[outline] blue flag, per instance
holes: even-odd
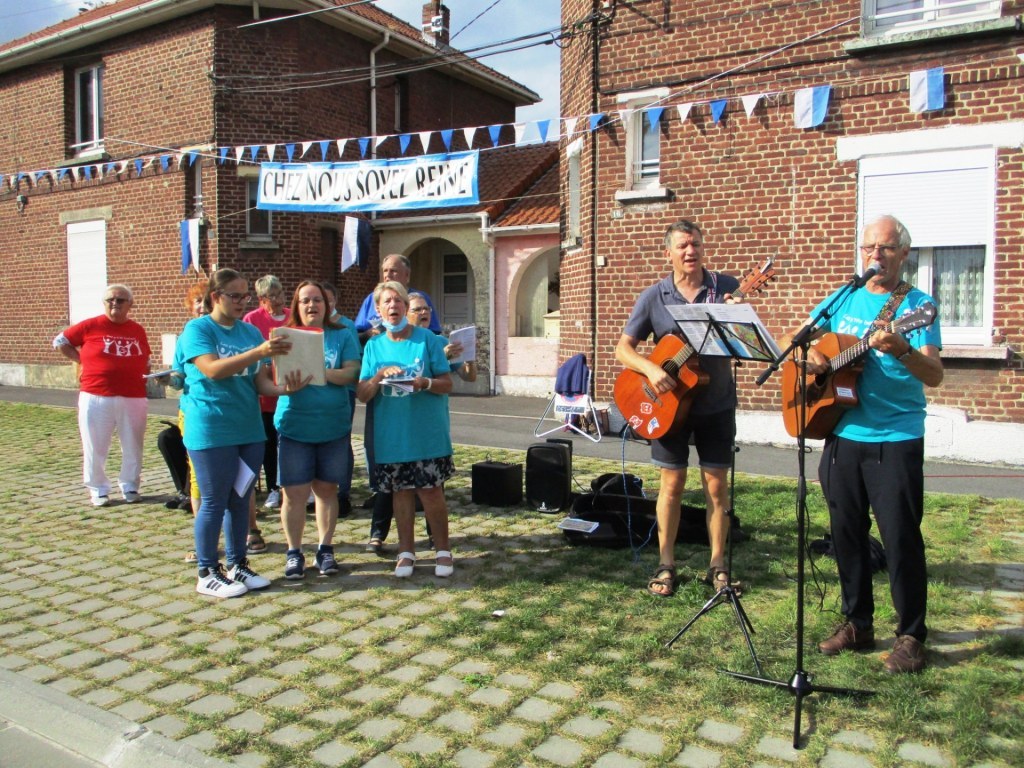
[[[944,109],[945,104],[944,77],[944,67],[939,67],[931,69],[911,72],[909,78],[910,108],[914,113]]]
[[[827,113],[830,97],[831,85],[825,85],[801,89],[795,93],[794,102],[794,121],[797,128],[811,128],[819,126],[823,123]]]

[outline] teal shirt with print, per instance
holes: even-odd
[[[324,443],[342,438],[351,433],[351,420],[349,394],[352,385],[337,385],[329,383],[322,386],[308,385],[294,394],[279,397],[273,421],[279,433],[292,440],[307,443]],[[345,328],[332,329],[328,328],[324,331],[325,369],[340,369],[345,362],[359,361],[360,354],[358,341],[354,340],[351,332]]]
[[[233,376],[217,380],[206,377],[194,363],[195,358],[211,353],[222,359],[232,357],[260,346],[264,340],[259,330],[250,324],[239,321],[230,327],[219,325],[209,315],[190,321],[185,327],[178,341],[182,359],[188,396],[183,406],[187,427],[184,443],[187,449],[196,450],[264,442],[266,437],[262,422],[254,379],[260,363],[254,363]]]

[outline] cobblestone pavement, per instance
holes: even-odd
[[[421,553],[414,578],[400,582],[392,577],[394,545],[385,560],[363,551],[369,516],[363,509],[339,523],[336,539],[342,573],[323,578],[311,567],[302,583],[281,579],[284,548],[277,520],[260,518],[271,549],[251,562],[275,583],[264,592],[222,602],[196,595],[194,571],[181,560],[191,545],[191,516],[162,506],[172,488],[156,449],[146,453],[144,502],[92,509],[80,484],[80,459],[73,414],[24,408],[15,415],[48,414],[38,431],[19,429],[0,451],[8,486],[0,494],[0,617],[0,669],[135,723],[204,754],[242,766],[364,766],[371,768],[426,766],[595,766],[606,768],[819,765],[835,768],[897,765],[954,766],[954,757],[920,732],[890,744],[859,723],[823,725],[829,704],[806,706],[807,750],[793,750],[791,698],[754,693],[755,704],[720,708],[677,691],[669,701],[644,699],[643,685],[678,662],[671,652],[625,673],[629,644],[580,659],[551,644],[543,630],[555,607],[545,604],[543,583],[560,580],[582,554],[566,548],[553,516],[472,504],[468,467],[487,453],[459,449],[459,475],[449,486],[457,571],[450,580],[434,579],[429,551]],[[1020,633],[1021,565],[1002,564],[995,597],[1005,615],[996,626]],[[586,627],[587,609],[601,596],[579,595],[583,609],[574,609],[579,632],[597,638],[626,631],[626,625]],[[541,613],[535,625],[519,635],[502,630],[502,612],[532,608]],[[601,680],[601,665],[617,666],[626,686],[592,699],[590,680]],[[699,607],[703,592],[684,591],[669,626]],[[492,590],[511,579],[520,605],[495,604]],[[1011,765],[1020,753],[1012,743],[995,765]],[[635,568],[620,576],[632,589],[641,578]],[[356,477],[357,502],[366,496],[365,476]],[[306,545],[314,545],[315,524],[308,517]],[[727,661],[740,664],[746,656],[741,647]],[[573,626],[559,629],[571,649]],[[718,626],[728,627],[732,619],[722,610]],[[704,663],[711,677],[721,658]],[[147,442],[152,443],[158,428],[152,420]],[[936,640],[956,647],[963,637]]]

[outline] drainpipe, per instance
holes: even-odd
[[[369,60],[370,72],[370,94],[371,98],[370,107],[370,134],[373,138],[377,136],[377,96],[376,73],[376,55],[378,51],[386,47],[390,40],[391,35],[390,31],[385,30],[383,38],[380,44],[373,48],[370,52]],[[371,153],[371,158],[376,158],[376,142],[375,141]]]
[[[488,344],[489,364],[489,394],[493,396],[496,392],[495,339],[495,256],[494,239],[490,230],[489,214],[485,211],[480,213],[482,239],[488,246],[488,306],[489,340]]]

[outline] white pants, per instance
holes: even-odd
[[[80,391],[79,398],[78,419],[83,451],[83,481],[93,498],[110,495],[110,484],[106,474],[106,463],[115,428],[119,435],[121,446],[122,459],[119,481],[121,492],[138,492],[141,473],[143,444],[148,406],[146,398],[133,398],[117,396],[100,396]]]

